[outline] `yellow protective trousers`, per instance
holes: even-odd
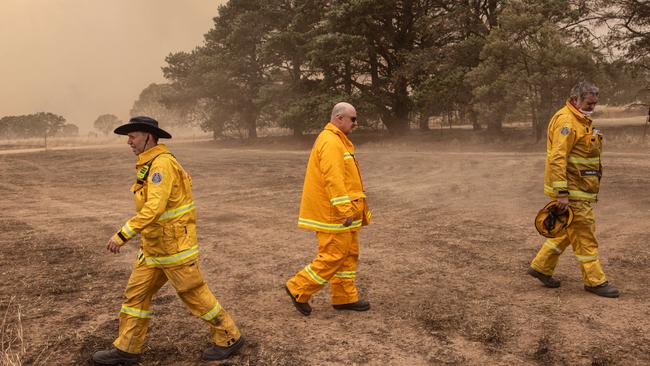
[[[207,322],[210,328],[212,341],[219,346],[228,346],[239,340],[240,332],[228,314],[220,305],[208,287],[199,268],[198,260],[171,267],[159,267],[137,262],[134,267],[128,282],[125,292],[126,299],[122,306],[119,316],[119,334],[113,345],[121,351],[137,354],[141,353],[151,313],[150,306],[153,295],[169,280],[182,300],[193,314],[200,317]]]
[[[560,256],[569,245],[572,246],[574,255],[580,266],[582,272],[584,285],[593,287],[600,285],[607,281],[598,256],[598,243],[595,237],[595,221],[591,202],[587,201],[571,200],[569,204],[574,213],[574,217],[573,221],[566,230],[565,234],[556,238],[547,238],[531,264],[532,268],[539,272],[552,276]]]
[[[287,282],[288,289],[298,302],[308,302],[312,295],[324,287],[326,283],[330,282],[331,300],[332,304],[344,304],[358,302],[358,293],[355,285],[357,261],[358,261],[359,249],[358,232],[352,232],[334,233],[316,232],[318,243],[318,253],[315,259]]]

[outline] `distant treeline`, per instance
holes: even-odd
[[[77,126],[73,124],[66,124],[66,118],[49,112],[41,112],[35,114],[15,116],[7,116],[0,118],[0,139],[29,138],[40,137],[45,138],[55,136],[77,136],[80,132]]]
[[[173,112],[173,120],[199,124],[217,137],[236,130],[251,138],[257,137],[257,128],[273,126],[289,128],[297,135],[322,127],[334,102],[345,100],[356,104],[362,124],[399,134],[412,128],[427,128],[432,117],[445,123],[466,123],[498,133],[503,123],[511,119],[529,120],[538,138],[552,113],[565,101],[572,85],[581,80],[592,81],[601,87],[601,102],[621,105],[635,101],[649,101],[647,93],[650,77],[650,2],[637,0],[234,0],[222,5],[203,43],[190,52],[170,53],[163,70],[169,84],[152,85],[143,91],[132,113],[154,106],[160,117]]]

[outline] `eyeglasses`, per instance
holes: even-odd
[[[347,117],[354,123],[356,123],[357,119],[357,117],[352,117],[343,115],[339,117],[343,118]]]

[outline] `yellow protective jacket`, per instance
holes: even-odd
[[[552,198],[567,197],[572,200],[596,201],[602,174],[601,153],[603,136],[600,131],[592,127],[592,120],[580,113],[568,100],[565,106],[556,113],[549,122],[547,137],[547,150],[544,185],[544,193]]]
[[[198,245],[196,235],[196,227],[195,208],[192,196],[191,179],[164,144],[160,144],[139,154],[136,166],[136,180],[131,189],[134,195],[137,214],[128,220],[112,239],[122,244],[141,233],[141,245],[138,260],[143,261],[150,265],[165,266],[177,265],[195,259],[198,254]]]
[[[301,202],[298,226],[307,229],[322,232],[331,232],[336,233],[359,230],[361,226],[369,224],[371,215],[367,205],[358,163],[354,155],[355,149],[348,137],[332,123],[328,123],[324,129],[317,138],[312,149],[307,166]],[[346,228],[343,224],[346,217],[354,216],[353,223]]]

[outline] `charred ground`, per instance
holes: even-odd
[[[564,282],[559,289],[546,289],[524,272],[542,242],[531,223],[535,213],[547,200],[541,192],[545,145],[521,138],[516,133],[491,141],[462,132],[439,136],[437,132],[395,139],[353,135],[375,222],[361,233],[360,289],[374,306],[368,313],[340,313],[331,308],[326,290],[315,297],[310,318],[296,313],[282,289],[283,282],[312,258],[316,251],[312,234],[296,228],[296,219],[310,139],[289,145],[284,139],[250,145],[203,143],[169,145],[193,179],[203,271],[211,288],[239,324],[249,343],[239,354],[222,365],[354,365],[496,364],[623,365],[650,363],[650,319],[647,264],[650,258],[647,246],[650,206],[647,146],[636,141],[640,129],[616,131],[604,155],[605,174],[596,213],[602,260],[609,279],[623,291],[620,299],[600,299],[583,291],[579,269],[569,250],[560,261],[557,276]],[[107,148],[0,155],[1,193],[0,239],[2,335],[2,357],[19,357],[23,364],[86,364],[95,350],[109,347],[117,332],[117,314],[138,243],[132,242],[118,256],[105,252],[105,242],[134,211],[128,188],[133,177],[133,158],[126,145]],[[143,365],[201,365],[200,352],[208,343],[206,327],[185,309],[169,284],[155,297]]]

